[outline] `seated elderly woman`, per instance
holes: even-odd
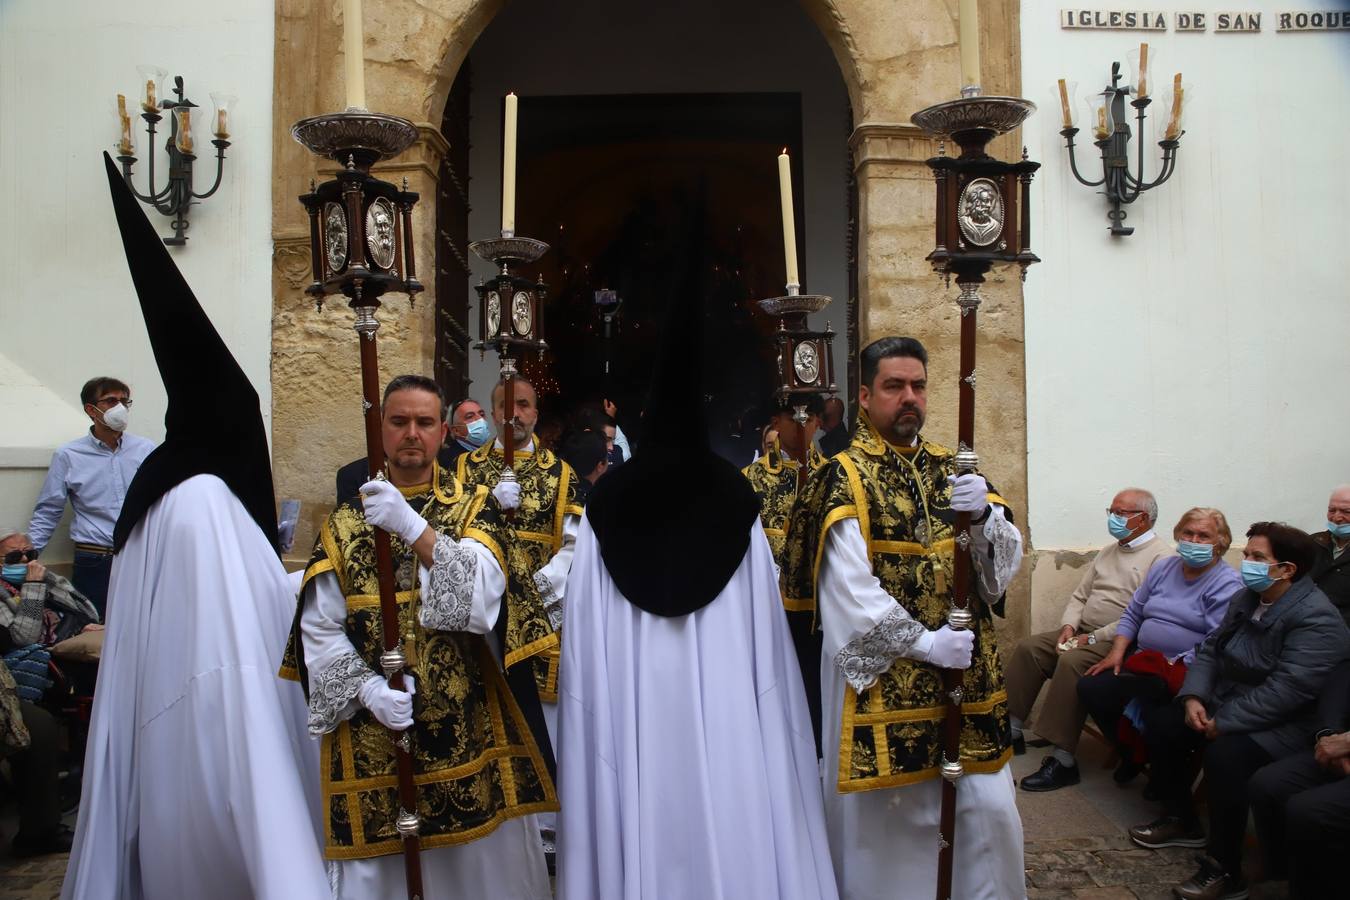
[[[1248,781],[1257,770],[1275,760],[1311,746],[1316,726],[1316,697],[1331,673],[1350,653],[1350,632],[1336,609],[1308,575],[1317,556],[1317,547],[1306,533],[1282,523],[1259,522],[1248,530],[1241,577],[1247,589],[1234,598],[1220,627],[1200,648],[1174,703],[1148,714],[1144,723],[1154,783],[1166,811],[1162,819],[1130,829],[1131,840],[1144,847],[1206,846],[1198,872],[1173,890],[1182,899],[1247,897],[1247,888],[1241,873],[1241,851],[1248,818]],[[1208,797],[1209,837],[1205,839],[1194,810],[1191,794],[1192,756],[1201,752]]]
[[[1119,621],[1108,656],[1088,669],[1077,685],[1079,699],[1107,738],[1117,743],[1123,757],[1114,779],[1123,785],[1141,770],[1134,749],[1121,742],[1118,724],[1128,705],[1136,722],[1146,711],[1169,705],[1199,645],[1220,625],[1231,599],[1244,589],[1238,573],[1221,559],[1233,540],[1224,514],[1215,508],[1196,507],[1185,512],[1172,531],[1179,555],[1158,560],[1148,572]]]

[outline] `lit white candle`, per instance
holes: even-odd
[[[361,0],[344,0],[343,25],[345,68],[346,107],[350,108],[365,109],[366,105],[364,83],[363,59],[364,57],[362,7]]]
[[[797,250],[795,242],[795,224],[790,159],[785,148],[778,158],[784,248],[786,264],[786,283],[790,285],[799,285]]]
[[[977,0],[959,0],[958,18],[962,87],[980,85],[980,57]]]
[[[503,138],[501,230],[504,234],[508,232],[514,234],[515,224],[516,170],[518,106],[518,97],[513,93],[507,93],[505,100],[504,133]]]

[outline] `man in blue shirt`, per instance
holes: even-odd
[[[131,401],[128,385],[112,377],[97,377],[88,381],[80,391],[84,410],[92,422],[89,433],[56,449],[27,530],[35,549],[41,554],[61,519],[68,500],[75,511],[70,531],[75,546],[72,582],[77,589],[92,601],[102,618],[105,614],[108,583],[112,560],[113,531],[130,484],[141,464],[156,445],[148,439],[125,433]]]

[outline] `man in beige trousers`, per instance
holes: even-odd
[[[1107,655],[1119,620],[1153,562],[1174,552],[1153,530],[1158,514],[1156,500],[1148,490],[1127,487],[1115,496],[1108,511],[1108,529],[1115,541],[1103,548],[1092,561],[1065,608],[1060,629],[1028,636],[1017,645],[1006,668],[1008,703],[1015,753],[1025,753],[1023,728],[1044,683],[1050,680],[1049,692],[1035,723],[1035,732],[1053,745],[1052,755],[1046,757],[1038,771],[1022,779],[1021,787],[1029,791],[1049,791],[1080,782],[1074,753],[1088,713],[1078,701],[1076,685],[1083,672]]]

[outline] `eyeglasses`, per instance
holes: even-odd
[[[92,404],[101,409],[109,409],[116,405],[121,404],[129,409],[133,404],[133,400],[128,397],[114,397],[101,398]]]
[[[1144,512],[1143,510],[1131,510],[1111,508],[1107,508],[1105,511],[1109,514],[1118,515],[1125,517],[1127,517],[1140,514]]]
[[[30,562],[38,558],[38,552],[32,548],[25,550],[13,550],[6,553],[3,558],[4,563],[10,565],[18,564],[24,562]]]

